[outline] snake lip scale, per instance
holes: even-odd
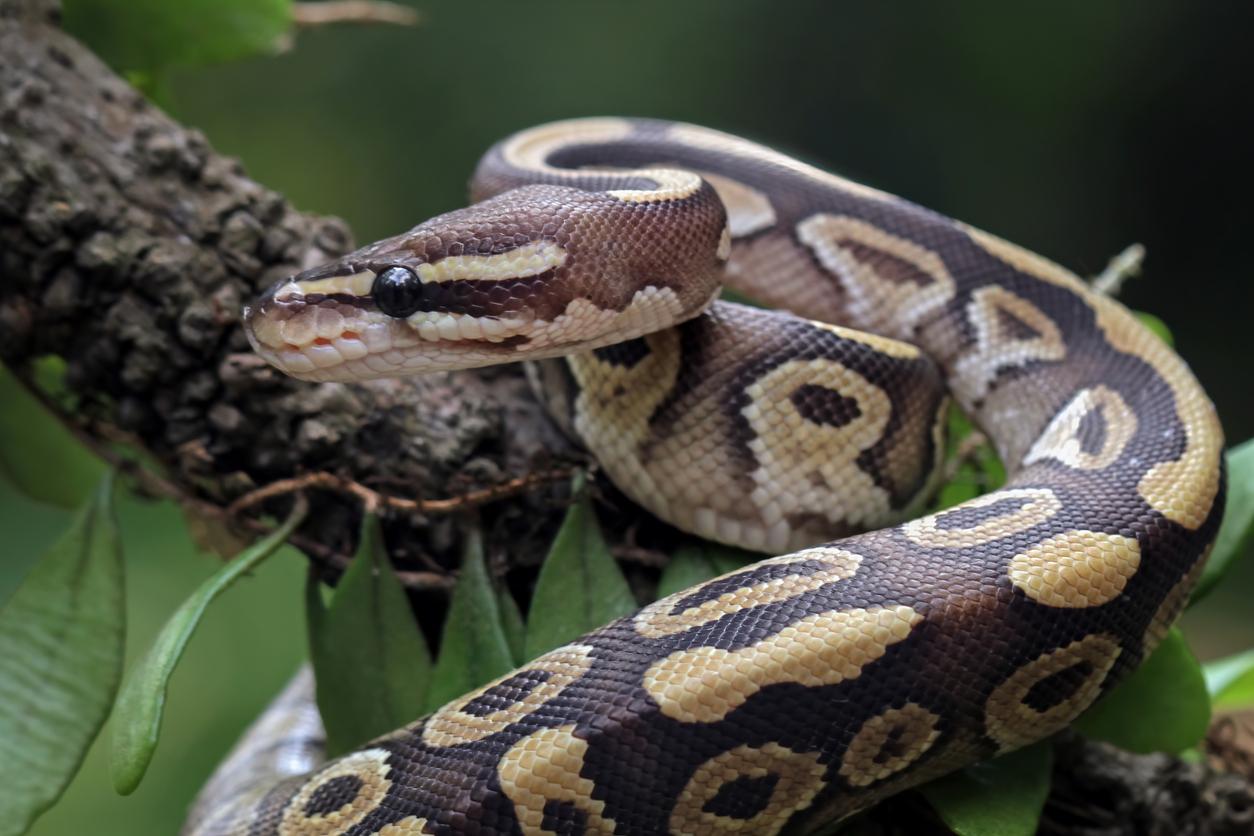
[[[596,457],[611,480],[651,513],[698,536],[778,555],[667,597],[528,663],[516,671],[334,761],[278,756],[309,729],[310,700],[295,683],[257,723],[203,791],[183,832],[193,836],[487,834],[811,833],[919,783],[1059,732],[1151,652],[1183,607],[1215,536],[1224,503],[1223,437],[1212,405],[1183,361],[1114,300],[1096,294],[1066,269],[992,235],[729,134],[670,121],[595,117],[537,126],[503,140],[483,157],[471,183],[472,204],[281,282],[245,309],[245,328],[257,353],[286,373],[312,381],[351,381],[523,361],[553,419]],[[1004,488],[940,512],[918,517],[936,484],[951,399],[991,437],[1011,477]],[[773,307],[774,311],[715,301],[723,285]]]

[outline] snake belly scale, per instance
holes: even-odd
[[[307,775],[203,799],[190,834],[690,834],[814,832],[897,791],[1058,732],[1147,655],[1180,611],[1214,537],[1223,506],[1222,435],[1213,407],[1183,362],[1116,302],[1096,294],[1063,268],[983,232],[738,138],[688,124],[612,118],[565,121],[521,132],[486,154],[471,186],[476,203],[280,283],[246,310],[253,346],[280,370],[314,381],[347,381],[531,359],[554,418],[586,444],[621,488],[651,512],[697,535],[780,554],[672,596],[537,659],[498,681]],[[950,395],[989,433],[1012,477],[1005,488],[933,515],[912,519],[927,499],[943,441],[939,429]],[[779,310],[770,312],[713,301],[724,283]]]

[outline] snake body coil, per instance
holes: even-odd
[[[784,554],[676,594],[535,660],[507,677],[308,775],[216,799],[192,829],[199,834],[689,834],[810,832],[892,794],[970,763],[1037,741],[1063,728],[1158,644],[1185,602],[1222,514],[1221,432],[1212,406],[1183,362],[1115,301],[1096,295],[1066,270],[1000,239],[737,138],[686,124],[598,118],[546,125],[505,140],[484,157],[472,187],[480,202],[279,284],[246,312],[253,345],[278,368],[310,380],[345,380],[563,356],[538,368],[556,416],[587,444],[621,488],[660,517],[705,537]],[[947,398],[941,383],[992,438],[1012,477],[1005,488],[940,513],[849,537],[850,533],[907,519],[927,497]],[[711,301],[722,283],[795,315]]]

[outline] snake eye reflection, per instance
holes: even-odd
[[[375,302],[383,313],[396,318],[404,318],[418,310],[423,298],[422,282],[413,271],[403,267],[393,266],[378,274],[373,283],[371,292]]]

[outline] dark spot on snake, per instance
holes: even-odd
[[[682,598],[669,610],[668,615],[675,616],[718,598],[722,595],[740,588],[757,586],[772,580],[790,577],[805,577],[816,573],[829,566],[817,561],[799,561],[781,564],[762,565],[710,581]]]
[[[1106,444],[1108,433],[1108,424],[1103,410],[1103,406],[1099,404],[1086,412],[1082,417],[1077,428],[1076,437],[1083,452],[1090,455],[1096,455],[1102,452]]]
[[[998,518],[1010,516],[1018,512],[1032,500],[1025,497],[1006,497],[981,507],[971,507],[959,508],[942,514],[935,519],[936,527],[941,530],[971,530]]]
[[[598,348],[593,350],[593,354],[604,363],[622,368],[629,369],[637,365],[651,353],[645,338],[637,338],[628,341]]]
[[[550,800],[544,805],[541,830],[546,833],[558,834],[558,836],[584,836],[587,832],[587,813],[572,803],[562,801]]]
[[[934,283],[933,277],[927,273],[920,270],[912,263],[890,253],[854,240],[846,238],[836,241],[837,245],[851,254],[856,261],[870,266],[878,278],[897,284],[912,283],[922,288]]]
[[[800,386],[791,393],[790,400],[801,416],[812,423],[836,427],[846,426],[862,415],[858,402],[855,398],[844,397],[839,391],[818,385],[806,383]]]
[[[529,669],[517,673],[480,694],[464,706],[461,711],[472,716],[481,717],[506,709],[522,701],[551,677],[551,673],[543,670]]]
[[[883,743],[872,759],[877,764],[883,764],[893,759],[902,757],[905,753],[902,739],[906,730],[905,726],[899,723],[893,726],[888,733]]]
[[[1012,341],[1026,341],[1043,337],[1042,333],[1003,307],[996,307],[996,314],[1001,332]]]
[[[1094,671],[1092,664],[1081,659],[1076,664],[1045,677],[1034,684],[1023,699],[1023,703],[1038,712],[1044,712],[1064,702],[1073,696]]]
[[[770,803],[780,778],[777,772],[758,777],[742,776],[724,783],[713,797],[707,801],[702,808],[703,812],[726,818],[748,820],[764,811]]]
[[[314,790],[305,806],[303,811],[306,816],[327,815],[334,812],[351,803],[356,799],[363,785],[362,779],[354,775],[340,775],[332,778],[323,783]]]

